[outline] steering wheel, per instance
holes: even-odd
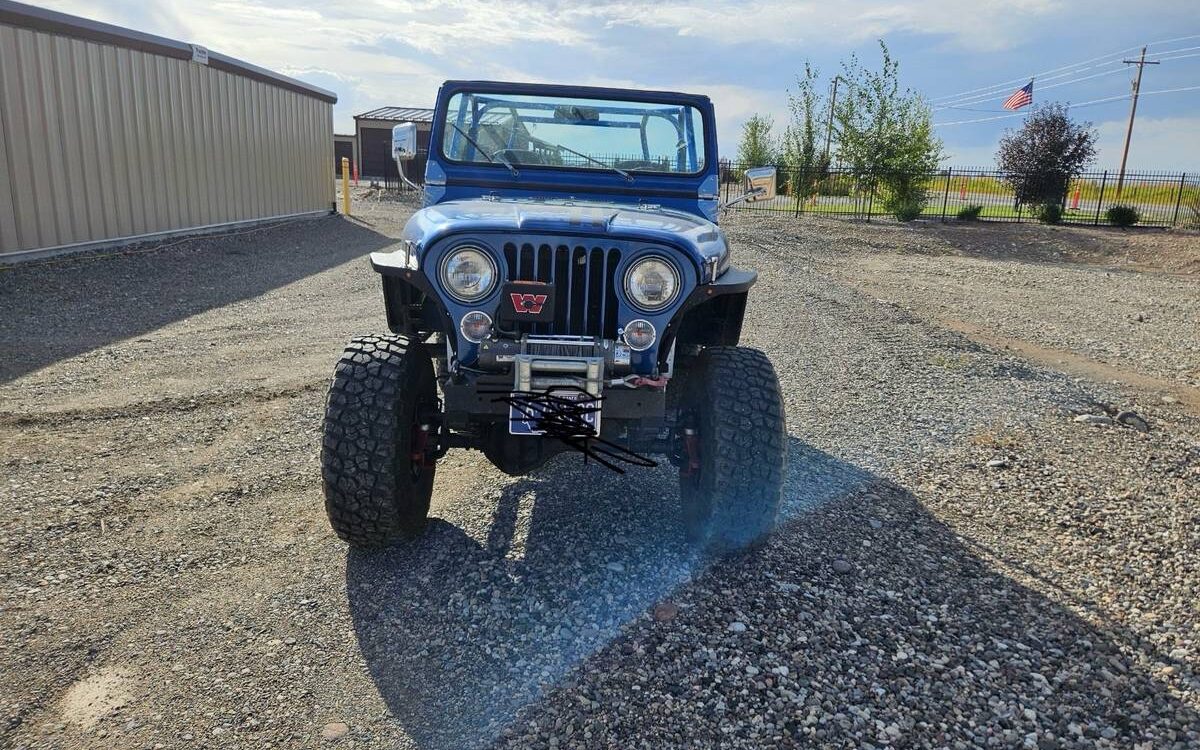
[[[490,158],[494,160],[502,154],[506,154],[512,163],[520,165],[545,165],[546,161],[542,154],[528,149],[517,149],[505,147],[498,149],[490,154]]]
[[[669,171],[661,163],[647,160],[625,160],[623,161],[617,161],[614,165],[616,168],[628,170],[663,171]]]

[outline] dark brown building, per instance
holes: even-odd
[[[430,108],[383,107],[355,116],[357,157],[360,171],[360,179],[394,181],[398,176],[397,167],[391,156],[391,132],[394,125],[411,122],[417,125],[418,157],[405,164],[405,174],[409,180],[418,183],[423,182],[434,110]]]
[[[354,145],[356,140],[354,135],[339,134],[334,134],[334,161],[333,166],[335,178],[340,178],[341,174],[341,159],[344,157],[350,160],[352,170],[355,157],[355,150]]]

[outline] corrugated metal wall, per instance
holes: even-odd
[[[330,209],[335,196],[328,158],[332,134],[332,104],[316,97],[198,63],[114,45],[0,24],[0,253],[68,245]]]

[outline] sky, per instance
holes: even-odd
[[[1160,65],[1146,66],[1129,160],[1130,169],[1200,170],[1200,88],[1157,94],[1147,92],[1200,87],[1200,11],[1195,0],[1149,0],[1140,4],[1110,0],[818,0],[757,0],[701,2],[602,3],[585,0],[354,0],[46,0],[42,6],[208,47],[334,91],[340,99],[334,110],[335,131],[353,133],[353,115],[381,106],[432,106],[440,83],[451,78],[513,80],[676,90],[710,95],[717,109],[721,154],[733,156],[744,120],[754,113],[773,115],[778,131],[788,122],[787,93],[807,60],[828,80],[851,53],[870,65],[878,61],[878,40],[885,40],[899,64],[902,83],[930,99],[949,165],[993,167],[997,141],[1006,128],[1019,127],[1024,114],[1003,118],[1002,100],[1036,73],[1034,102],[1058,101],[1079,104],[1114,98],[1072,109],[1073,116],[1092,122],[1098,132],[1098,168],[1117,167],[1129,112],[1130,67],[1119,62],[1151,44],[1147,59],[1165,58]]]

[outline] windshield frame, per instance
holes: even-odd
[[[525,86],[515,85],[510,88],[501,89],[485,85],[475,86],[466,85],[448,90],[443,88],[435,115],[434,132],[437,142],[436,150],[438,159],[448,164],[474,168],[505,168],[501,161],[487,161],[491,155],[484,152],[476,159],[459,159],[447,153],[451,133],[456,129],[450,127],[453,114],[450,105],[456,96],[471,96],[497,100],[494,104],[499,110],[515,104],[548,111],[554,110],[554,98],[564,99],[557,106],[576,104],[580,100],[595,102],[598,108],[617,114],[660,117],[673,125],[690,152],[685,158],[697,166],[694,170],[663,170],[627,167],[544,164],[513,162],[518,170],[546,170],[594,176],[604,174],[662,178],[695,178],[712,171],[711,162],[714,145],[713,123],[710,118],[711,107],[706,108],[707,98],[672,93],[583,87],[543,87],[535,84],[529,86],[544,90],[527,90]],[[545,102],[510,102],[507,97],[541,97]],[[677,126],[668,115],[669,111],[688,110]],[[468,128],[469,122],[465,119],[455,123],[474,135],[479,128]],[[631,103],[656,105],[662,109],[628,107]],[[478,122],[488,115],[486,111],[475,116]],[[615,127],[638,127],[635,123]],[[573,150],[565,145],[555,144],[568,151]]]

